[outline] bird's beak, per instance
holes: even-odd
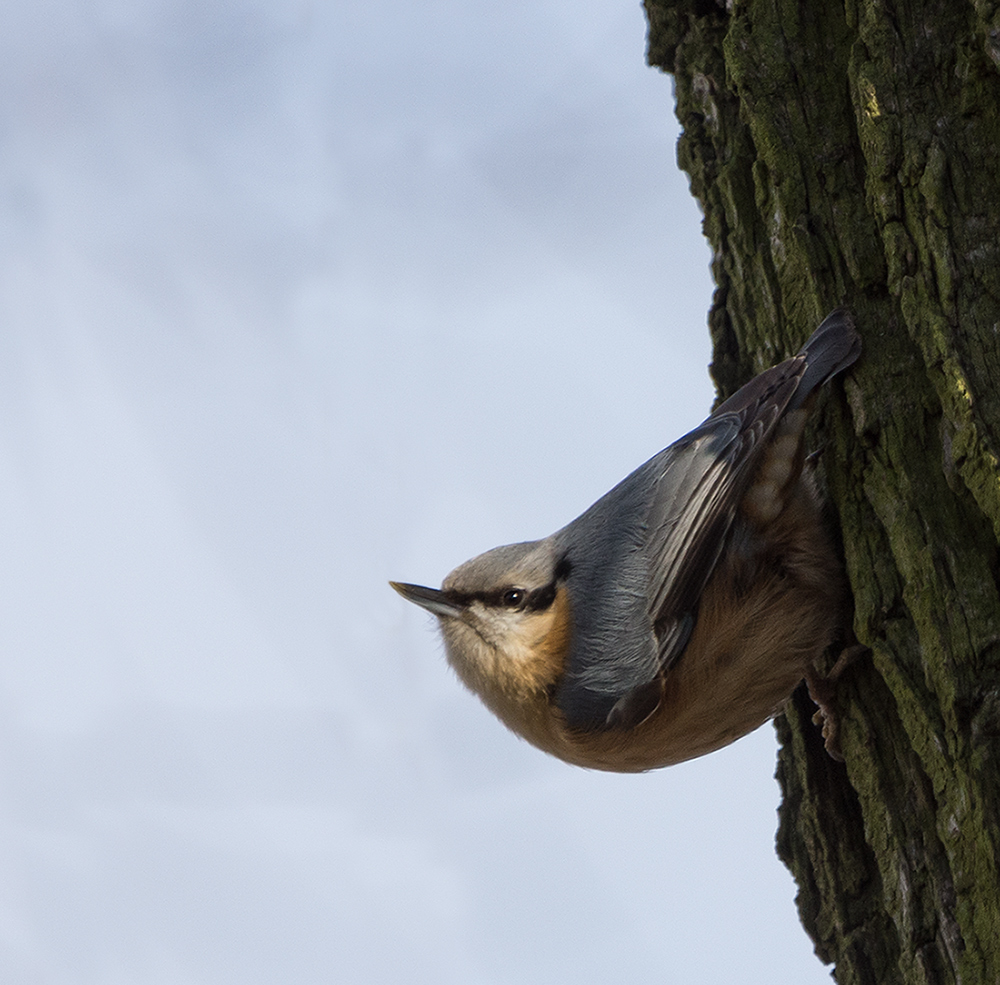
[[[437,616],[457,618],[463,616],[465,610],[461,605],[452,600],[443,592],[437,589],[412,584],[389,581],[390,586],[404,598],[424,608]]]

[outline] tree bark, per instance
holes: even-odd
[[[825,3],[820,0],[644,0],[649,20],[649,62],[673,74],[682,133],[677,156],[704,211],[717,289],[708,321],[714,345],[713,375],[722,394],[796,349],[828,310],[843,302],[853,308],[865,346],[861,360],[826,406],[821,421],[822,477],[843,541],[858,640],[871,649],[838,680],[843,765],[825,754],[806,695],[798,693],[778,722],[782,790],[777,851],[796,877],[801,920],[840,984],[1000,983],[1000,602],[997,583],[1000,518],[1000,4],[995,0],[914,0]]]

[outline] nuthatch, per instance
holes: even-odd
[[[841,629],[845,579],[823,522],[819,500],[803,449],[803,429],[817,389],[856,360],[862,347],[849,315],[839,308],[827,317],[797,355],[761,373],[723,403],[699,426],[638,468],[575,520],[546,539],[498,547],[457,567],[439,589],[392,582],[399,594],[439,617],[448,659],[462,681],[512,730],[540,748],[576,765],[628,773],[666,766],[713,751],[748,733],[775,714]]]

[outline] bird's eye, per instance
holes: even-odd
[[[509,608],[516,608],[522,605],[525,599],[526,594],[524,590],[519,588],[511,588],[503,592],[501,598],[501,602],[504,607]]]

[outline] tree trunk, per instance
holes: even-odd
[[[709,320],[714,346],[713,375],[724,396],[765,366],[794,351],[829,309],[843,302],[853,308],[865,346],[861,360],[824,411],[821,473],[843,541],[858,640],[872,650],[845,671],[836,688],[845,765],[825,755],[806,695],[799,692],[778,724],[783,795],[777,848],[798,882],[801,920],[840,984],[1000,983],[1000,604],[997,584],[1000,486],[1000,4],[995,0],[914,0],[826,3],[819,0],[647,0],[650,62],[674,74],[682,135],[677,155],[703,208],[717,288]]]

